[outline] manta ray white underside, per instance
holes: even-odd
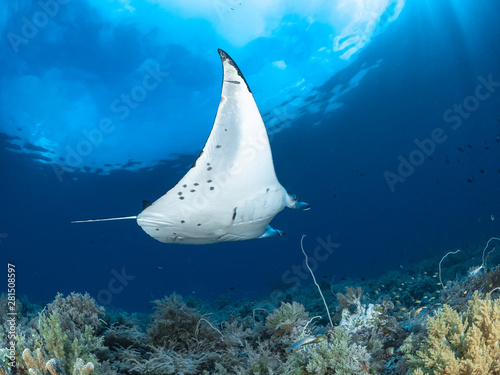
[[[191,244],[205,244],[229,241],[236,241],[283,235],[284,233],[269,226],[270,221],[284,208],[308,209],[310,205],[298,201],[294,195],[288,193],[279,182],[275,173],[269,141],[263,121],[250,89],[237,65],[224,51],[219,50],[223,66],[222,96],[212,130],[203,150],[194,164],[182,179],[164,195],[150,205],[146,204],[140,215],[116,218],[77,221],[73,223],[129,219],[135,219],[145,232],[158,241],[166,243]]]

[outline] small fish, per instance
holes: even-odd
[[[474,276],[478,273],[479,273],[480,270],[483,269],[483,265],[479,266],[473,269],[469,272],[468,277],[470,277]]]
[[[291,346],[287,349],[287,351],[291,351],[298,348],[302,347],[302,346],[314,343],[318,343],[325,340],[326,336],[321,335],[319,336],[309,336],[296,342]]]

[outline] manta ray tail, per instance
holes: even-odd
[[[85,220],[71,221],[71,223],[79,223],[94,222],[109,221],[124,220],[131,219],[135,219],[138,217],[136,216],[125,216],[127,217],[123,217],[109,218],[99,219]]]

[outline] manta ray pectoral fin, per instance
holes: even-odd
[[[294,209],[304,210],[308,210],[310,209],[310,205],[308,203],[304,202],[299,202],[296,195],[288,192],[287,207]]]
[[[281,237],[285,235],[285,232],[280,230],[275,229],[268,225],[265,231],[259,238],[277,237]]]

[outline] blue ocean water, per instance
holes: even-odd
[[[301,235],[306,234],[304,246],[316,260],[315,274],[327,283],[346,278],[369,278],[444,254],[450,250],[485,243],[490,236],[499,235],[500,129],[500,94],[499,3],[494,1],[385,1],[366,3],[319,2],[309,8],[298,3],[267,6],[228,1],[201,3],[197,11],[179,3],[78,1],[3,3],[0,8],[2,34],[1,121],[0,250],[3,262],[17,265],[17,291],[37,302],[49,302],[56,293],[87,292],[105,306],[114,305],[129,311],[150,311],[150,301],[175,292],[209,301],[225,296],[236,299],[258,300],[277,290],[312,285],[300,247]],[[282,185],[313,207],[307,212],[284,210],[271,224],[287,233],[286,237],[198,246],[164,245],[147,236],[133,220],[73,225],[70,220],[136,215],[142,210],[142,200],[156,200],[184,175],[196,158],[208,136],[219,103],[222,74],[216,48],[227,50],[246,77],[268,126],[276,172]],[[102,132],[88,143],[94,129]]]

